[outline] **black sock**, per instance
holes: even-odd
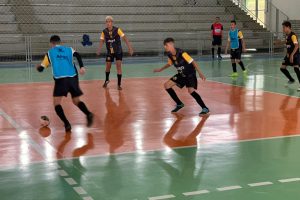
[[[65,125],[69,125],[70,124],[65,115],[63,109],[61,105],[57,105],[56,107],[55,105],[55,109],[56,113],[63,122]]]
[[[218,47],[218,54],[220,57],[221,53],[221,47]]]
[[[290,80],[288,81],[294,81],[294,80],[287,69],[283,68],[280,68],[281,72]]]
[[[239,64],[241,67],[244,72],[245,70],[244,63],[241,61],[240,60]]]
[[[197,102],[202,108],[207,108],[200,95],[195,91],[191,93],[191,95]]]
[[[77,106],[78,106],[78,107],[84,114],[89,115],[90,113],[90,112],[86,106],[85,103],[80,101]]]
[[[166,90],[174,101],[175,101],[177,105],[179,105],[183,104],[179,98],[178,97],[174,90],[171,88],[167,89]]]
[[[294,67],[294,70],[297,76],[299,82],[300,84],[300,71],[298,67]]]
[[[118,79],[118,86],[122,86],[121,85],[122,74],[119,74],[117,75]]]
[[[109,81],[109,78],[110,72],[106,72],[106,80],[104,81]]]
[[[236,73],[237,72],[236,63],[232,63],[232,68],[234,73]]]
[[[213,48],[212,48],[212,55],[213,57],[215,53],[215,49]]]

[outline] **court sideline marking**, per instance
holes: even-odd
[[[253,183],[245,184],[248,186],[235,185],[216,188],[215,191],[207,190],[203,189],[203,190],[194,191],[190,192],[185,192],[181,194],[186,197],[192,196],[196,196],[213,193],[214,192],[223,192],[237,190],[250,188],[254,188],[266,186],[270,186],[276,184],[283,184],[287,183],[300,182],[300,178],[290,178],[286,179],[282,179],[278,180],[275,182],[268,181],[262,182]],[[148,200],[160,200],[176,198],[176,196],[172,194],[169,194],[167,195],[148,197]]]
[[[35,150],[39,155],[41,155],[44,160],[46,160],[46,155],[41,151],[42,147],[37,143],[34,141],[30,135],[28,135],[26,131],[21,128],[23,127],[19,125],[13,118],[0,108],[0,115],[4,117],[17,131],[20,138],[22,139],[26,139],[26,140]],[[73,188],[73,189],[79,196],[81,198],[84,200],[92,200],[94,199],[90,196],[88,194],[83,188],[82,186],[78,185],[76,181],[58,164],[57,163],[58,172],[59,176],[63,178],[68,185]],[[51,144],[45,143],[47,144],[53,149],[57,151]]]

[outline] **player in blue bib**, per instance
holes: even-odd
[[[245,42],[244,39],[243,34],[236,26],[236,22],[237,21],[233,20],[231,22],[231,27],[228,34],[228,41],[226,47],[225,53],[227,54],[229,46],[230,46],[231,50],[231,60],[232,64],[233,72],[230,76],[232,77],[236,77],[238,76],[236,64],[239,64],[241,67],[243,71],[244,75],[247,75],[247,71],[245,68],[244,64],[241,60],[241,56],[242,52],[246,52]]]
[[[66,132],[71,132],[71,125],[65,115],[61,103],[63,97],[68,95],[68,93],[71,93],[73,103],[86,115],[87,119],[87,127],[91,126],[93,122],[93,114],[89,111],[84,102],[80,101],[80,96],[83,94],[79,86],[79,82],[77,69],[73,61],[73,58],[76,57],[78,61],[80,67],[79,71],[81,75],[85,75],[85,68],[83,64],[81,56],[73,48],[61,45],[61,41],[59,36],[55,35],[50,38],[50,44],[51,48],[45,56],[43,62],[39,65],[35,66],[39,72],[43,72],[44,69],[51,65],[52,69],[53,76],[55,83],[53,95],[55,111],[64,124]]]

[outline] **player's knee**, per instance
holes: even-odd
[[[169,82],[165,82],[164,85],[165,90],[166,89],[170,89],[171,88]]]
[[[79,104],[80,100],[79,98],[73,98],[72,100],[73,104],[77,106]]]
[[[282,69],[286,69],[287,67],[283,65],[279,68]]]
[[[189,95],[190,94],[191,94],[196,90],[193,88],[188,88]]]

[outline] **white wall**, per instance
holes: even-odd
[[[292,20],[300,20],[300,0],[271,0],[272,3],[278,8],[286,14]]]

